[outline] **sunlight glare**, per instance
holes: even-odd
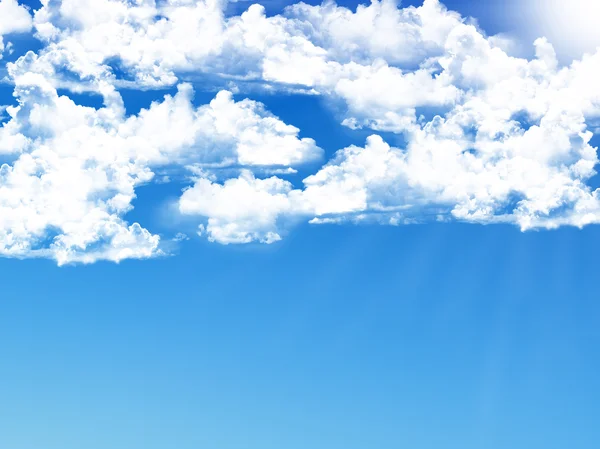
[[[550,40],[560,53],[577,58],[584,53],[593,53],[600,44],[600,0],[530,0],[530,10],[527,15],[533,19],[531,24],[539,36],[545,36]]]

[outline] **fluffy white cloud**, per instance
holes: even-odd
[[[446,37],[463,19],[456,13],[447,11],[437,0],[426,0],[421,7],[398,8],[394,0],[373,1],[369,6],[359,6],[355,12],[329,2],[317,7],[300,3],[287,8],[283,16],[266,17],[263,6],[253,5],[240,16],[226,17],[223,12],[226,3],[218,0],[203,0],[184,2],[176,0],[155,1],[96,0],[92,1],[64,0],[60,2],[45,1],[43,7],[35,13],[35,24],[38,36],[50,43],[46,52],[68,52],[74,57],[85,57],[90,63],[100,65],[115,59],[142,84],[171,84],[175,82],[177,72],[193,71],[216,72],[260,78],[265,67],[272,66],[283,57],[282,51],[304,58],[342,63],[357,62],[367,65],[377,59],[384,59],[391,64],[417,65],[425,59],[443,52]],[[280,79],[286,83],[310,84],[290,71],[290,78]]]
[[[26,8],[18,4],[16,0],[0,0],[0,35],[4,35],[17,32],[27,32],[31,30],[32,24],[32,20],[31,16]]]
[[[2,165],[0,188],[0,254],[20,257],[53,257],[61,264],[74,261],[89,262],[99,259],[119,260],[132,257],[147,257],[157,252],[159,239],[136,224],[130,226],[121,218],[131,207],[135,186],[151,179],[151,171],[111,144],[113,140],[110,131],[118,122],[121,111],[111,106],[98,110],[77,105],[67,97],[57,95],[54,89],[38,77],[33,76],[29,79],[20,79],[15,90],[20,106],[7,109],[12,118],[2,129],[0,136],[0,147],[5,148],[14,142],[15,162]]]
[[[425,61],[443,54],[448,35],[463,22],[458,14],[447,10],[436,0],[428,0],[420,7],[399,8],[393,0],[375,1],[368,6],[361,6],[354,12],[331,3],[316,7],[300,3],[287,8],[283,16],[266,17],[263,6],[253,5],[240,16],[224,17],[224,2],[212,0],[185,2],[171,0],[158,3],[151,1],[100,0],[92,2],[64,0],[60,2],[47,2],[35,15],[36,34],[49,43],[40,54],[18,61],[12,68],[13,74],[24,70],[42,71],[59,86],[71,87],[74,76],[80,88],[95,88],[94,80],[110,78],[116,83],[150,87],[175,84],[180,76],[192,73],[212,74],[244,80],[253,79],[286,86],[300,86],[325,95],[332,95],[346,102],[349,108],[347,124],[354,127],[367,125],[380,129],[402,130],[415,121],[415,107],[452,105],[461,94],[444,76],[435,76],[430,66],[411,71]],[[115,76],[115,67],[129,74]]]
[[[292,190],[292,185],[288,182],[275,177],[264,179],[256,179],[250,171],[243,171],[239,177],[227,180],[223,185],[216,184],[207,179],[200,179],[189,189],[184,192],[179,202],[179,210],[186,215],[198,215],[207,217],[207,226],[202,225],[201,229],[206,231],[210,240],[225,244],[234,243],[247,243],[253,241],[259,241],[265,243],[272,243],[281,239],[278,228],[278,221],[282,215],[294,212],[289,195]]]
[[[15,160],[0,171],[0,254],[21,257],[53,257],[61,263],[148,257],[161,253],[159,236],[126,221],[137,187],[152,180],[157,170],[169,166],[194,178],[177,203],[180,214],[197,218],[201,233],[219,243],[276,242],[299,220],[321,223],[373,221],[395,225],[432,219],[454,219],[482,223],[511,222],[525,229],[567,225],[582,226],[600,221],[600,192],[587,185],[598,162],[597,149],[591,146],[592,124],[600,117],[600,53],[588,55],[566,67],[559,64],[552,44],[544,37],[534,41],[535,58],[514,58],[504,37],[490,37],[436,0],[425,0],[422,6],[401,8],[392,0],[374,1],[353,11],[329,2],[316,6],[292,4],[280,15],[268,17],[261,5],[252,5],[241,16],[225,16],[225,2],[214,0],[45,0],[33,19],[37,37],[45,44],[38,53],[30,52],[7,66],[19,105],[6,109],[11,118],[0,129],[0,153]],[[243,92],[250,82],[274,93],[293,90],[321,95],[342,105],[344,126],[402,133],[407,145],[395,149],[374,133],[364,145],[344,148],[298,186],[276,176],[296,173],[295,167],[321,159],[324,153],[313,139],[300,137],[300,130],[281,121],[251,99],[235,101],[230,90],[220,91],[208,105],[195,106],[192,87],[179,79],[209,76],[224,85],[234,83]],[[150,88],[178,84],[178,90],[130,117],[126,114],[118,87]],[[104,108],[86,108],[57,93],[59,86],[76,92],[91,90],[104,96]],[[13,1],[1,0],[4,7],[26,12]]]
[[[18,4],[16,0],[0,0],[0,59],[5,46],[3,39],[3,35],[14,33],[22,33],[30,31],[32,27],[32,17],[26,8]]]
[[[442,53],[447,36],[462,20],[459,14],[447,10],[438,0],[425,0],[421,7],[398,8],[398,2],[394,0],[373,1],[368,5],[359,5],[354,12],[345,7],[341,7],[332,2],[328,2],[314,6],[300,3],[287,7],[286,14],[294,21],[297,28],[303,30],[308,38],[317,45],[328,50],[332,58],[341,62],[359,61],[367,64],[376,59],[384,59],[391,64],[410,65],[417,65],[425,59]]]
[[[594,174],[593,168],[597,161],[596,150],[589,145],[590,133],[583,132],[583,125],[568,125],[547,121],[499,141],[491,141],[484,137],[479,139],[468,136],[456,117],[438,118],[411,135],[411,142],[406,149],[392,148],[377,135],[370,136],[365,147],[351,146],[339,151],[331,161],[315,174],[304,179],[304,189],[293,189],[291,184],[275,177],[264,180],[256,179],[248,173],[220,184],[200,178],[194,187],[185,192],[179,203],[181,213],[206,217],[209,239],[224,243],[243,243],[254,240],[270,243],[280,238],[281,223],[302,217],[314,223],[334,223],[346,220],[355,221],[374,220],[392,225],[451,217],[478,223],[516,223],[524,230],[537,227],[553,228],[566,224],[581,226],[600,221],[600,191],[592,191],[584,182]],[[547,152],[531,150],[543,147]]]
[[[283,122],[265,110],[262,104],[246,99],[235,103],[231,92],[221,90],[209,104],[195,108],[192,103],[193,90],[190,84],[181,84],[175,97],[166,96],[162,103],[153,103],[149,109],[142,110],[138,116],[131,117],[119,127],[119,134],[135,152],[138,158],[143,157],[151,163],[213,165],[276,166],[293,166],[317,160],[322,157],[322,151],[311,138],[298,138],[299,129]]]
[[[378,136],[371,136],[364,148],[353,146],[340,150],[326,166],[304,180],[304,190],[290,190],[288,208],[276,210],[280,214],[301,215],[315,223],[372,220],[393,224],[423,220],[433,216],[485,223],[505,222],[518,224],[523,230],[538,227],[554,228],[563,225],[582,226],[600,221],[599,191],[591,189],[585,182],[594,175],[598,161],[597,152],[590,144],[592,133],[587,129],[586,120],[596,118],[600,110],[600,94],[591,79],[599,72],[600,55],[589,56],[569,67],[559,68],[551,45],[544,38],[535,42],[537,58],[529,61],[510,57],[493,45],[471,26],[460,25],[448,37],[448,53],[439,60],[447,85],[460,90],[461,96],[445,115],[419,122],[411,121],[403,127],[408,143],[404,149],[390,147]],[[380,122],[370,125],[381,126],[395,109],[383,92],[377,91],[374,99],[382,104],[380,116],[370,106],[366,88],[355,109],[379,117]],[[398,124],[395,117],[386,123]]]
[[[298,128],[286,124],[267,112],[261,104],[250,100],[234,101],[231,92],[222,91],[207,105],[196,107],[192,104],[193,91],[190,85],[181,84],[175,96],[168,96],[136,115],[127,117],[119,94],[108,84],[98,86],[104,95],[105,108],[97,109],[78,105],[66,96],[59,96],[53,86],[40,74],[28,72],[14,78],[18,106],[6,109],[11,119],[0,128],[0,151],[14,158],[14,163],[3,165],[0,171],[0,254],[18,257],[52,257],[60,263],[87,262],[103,259],[118,261],[127,258],[144,258],[160,254],[159,238],[135,223],[129,226],[123,216],[131,210],[136,187],[152,180],[154,168],[167,165],[224,166],[287,166],[300,164],[321,157],[321,151],[312,139],[298,139]]]

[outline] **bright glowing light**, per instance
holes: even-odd
[[[530,3],[524,15],[531,17],[531,25],[536,33],[547,37],[563,56],[579,57],[585,52],[595,52],[596,48],[600,46],[600,0],[526,0]]]

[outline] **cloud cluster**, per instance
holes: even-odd
[[[137,224],[128,225],[122,217],[131,210],[136,187],[152,180],[156,168],[175,164],[200,168],[204,166],[228,166],[298,165],[320,157],[322,152],[311,139],[297,137],[298,129],[286,124],[267,112],[261,104],[248,100],[234,101],[230,92],[220,91],[211,103],[196,108],[192,104],[193,89],[187,84],[179,85],[176,96],[169,96],[134,115],[127,116],[119,93],[109,84],[102,87],[105,107],[98,109],[77,105],[68,97],[59,95],[54,87],[38,74],[29,73],[14,79],[18,106],[6,108],[11,119],[0,129],[0,153],[15,160],[0,167],[0,254],[17,257],[51,257],[62,263],[149,257],[160,253],[159,238]]]
[[[62,263],[149,257],[162,253],[159,236],[126,220],[138,186],[150,182],[161,167],[175,167],[193,179],[178,201],[179,214],[196,218],[200,233],[219,243],[278,242],[295,222],[328,223],[369,221],[394,225],[449,218],[478,223],[514,223],[523,229],[580,226],[600,222],[600,191],[589,186],[598,160],[596,149],[590,144],[600,111],[600,53],[587,55],[567,66],[560,65],[549,40],[536,39],[534,59],[511,56],[505,39],[486,35],[474,23],[447,9],[437,0],[425,0],[422,6],[401,8],[392,0],[376,0],[353,11],[330,2],[317,6],[295,3],[279,15],[267,16],[262,5],[252,5],[240,16],[226,16],[224,0],[45,0],[32,17],[13,0],[0,0],[12,29],[0,21],[0,34],[33,28],[43,47],[7,65],[18,106],[6,108],[10,118],[0,129],[0,153],[12,160],[0,169],[0,255],[20,257],[51,257]],[[208,77],[247,95],[257,86],[274,93],[318,94],[343,106],[343,126],[374,130],[364,145],[343,148],[298,186],[278,176],[324,157],[317,143],[249,99],[235,100],[231,91],[221,90],[208,105],[194,106],[192,86],[181,80],[202,80]],[[118,88],[145,89],[177,85],[177,93],[128,116]],[[104,107],[85,107],[58,93],[58,88],[102,94]],[[407,144],[398,149],[386,143],[377,131],[401,133]]]

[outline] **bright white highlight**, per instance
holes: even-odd
[[[529,10],[525,12],[525,16],[532,19],[531,23],[536,34],[546,36],[563,56],[580,57],[584,52],[593,53],[600,44],[600,28],[598,24],[600,17],[600,3],[596,0],[529,0]]]

